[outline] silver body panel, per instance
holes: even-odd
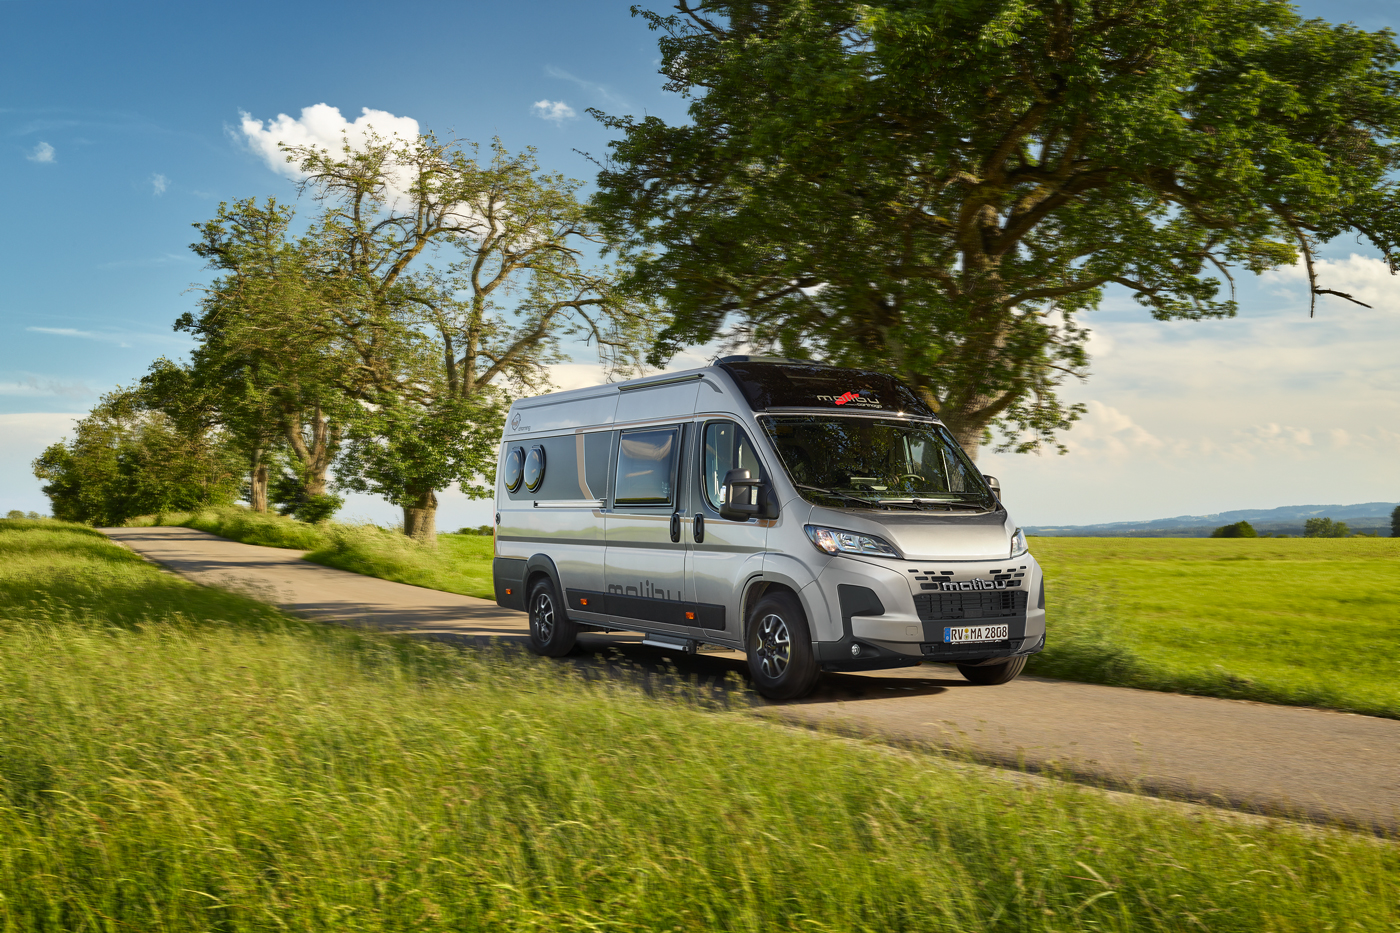
[[[895,662],[920,660],[937,626],[920,617],[916,601],[925,595],[1010,589],[1026,593],[1024,644],[1028,648],[1044,637],[1045,621],[1041,568],[1030,554],[1009,558],[1014,523],[1004,510],[976,513],[922,513],[826,508],[805,501],[791,482],[750,405],[725,370],[709,367],[677,374],[523,399],[512,405],[503,434],[497,483],[495,555],[500,559],[537,562],[547,557],[556,569],[571,619],[598,627],[682,636],[742,649],[745,602],[756,583],[781,584],[799,596],[815,644],[833,644],[854,638]],[[703,492],[700,462],[704,425],[715,420],[735,423],[749,436],[780,509],[776,520],[724,521]],[[614,503],[619,432],[676,426],[684,433],[670,502],[663,506],[620,507]],[[804,529],[808,523],[875,535],[892,542],[904,557],[829,555],[815,548]],[[504,465],[510,449],[539,445],[547,450],[546,482],[540,494],[506,490]],[[842,617],[840,586],[860,586],[875,593],[885,612]],[[704,541],[694,541],[696,515],[704,517]],[[889,417],[895,413],[869,411],[851,415]],[[679,541],[672,541],[673,514],[677,514]],[[626,614],[607,610],[625,604]]]

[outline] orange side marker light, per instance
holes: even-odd
[[[688,611],[685,614],[687,620],[694,620],[695,616],[694,612]]]

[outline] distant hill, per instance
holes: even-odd
[[[1350,505],[1312,505],[1290,506],[1271,509],[1238,510],[1206,515],[1187,515],[1144,521],[1071,526],[1026,526],[1025,531],[1029,535],[1059,536],[1168,537],[1207,537],[1215,527],[1241,521],[1249,521],[1260,533],[1302,535],[1307,518],[1326,517],[1347,523],[1353,532],[1378,532],[1385,537],[1389,535],[1391,513],[1400,503],[1392,502],[1370,502]]]

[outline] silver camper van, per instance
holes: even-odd
[[[756,689],[770,698],[789,699],[808,694],[823,671],[866,671],[932,662],[952,662],[975,684],[1011,681],[1045,642],[1044,579],[1023,534],[1002,506],[996,481],[979,473],[934,412],[905,385],[888,375],[775,358],[730,356],[706,368],[518,400],[507,415],[497,476],[494,581],[499,606],[528,612],[531,648],[547,657],[567,654],[581,630],[643,632],[646,643],[688,652],[706,643],[744,651]]]

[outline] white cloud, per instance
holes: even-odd
[[[113,333],[106,333],[66,328],[32,327],[25,328],[28,332],[41,333],[56,336],[72,337],[114,343],[122,347],[131,347],[125,336]]]
[[[627,100],[616,94],[605,85],[579,78],[568,72],[553,66],[546,66],[545,71],[546,75],[550,77],[564,80],[574,84],[594,98],[597,102],[610,106],[620,107],[625,110],[630,108]]]
[[[151,178],[151,182],[153,190],[153,194],[157,196],[163,195],[168,188],[169,182],[168,178],[162,174],[156,173]]]
[[[569,119],[574,119],[577,115],[573,108],[563,101],[551,101],[547,100],[536,101],[532,106],[535,115],[543,119],[559,123]]]
[[[47,446],[72,433],[74,423],[86,413],[63,413],[29,412],[0,414],[0,436],[5,440],[0,446],[0,514],[11,509],[48,513],[51,504],[41,491],[41,483],[33,476],[31,464]]]
[[[63,382],[55,379],[37,376],[24,376],[13,381],[0,381],[0,395],[26,397],[59,397],[75,399],[92,397],[95,393],[88,387],[80,383]]]
[[[1062,439],[1066,446],[1073,452],[1092,453],[1121,460],[1139,452],[1155,452],[1166,446],[1166,442],[1137,424],[1133,418],[1119,409],[1091,399],[1086,404],[1087,412]]]
[[[348,121],[337,108],[322,103],[303,108],[299,119],[282,114],[265,123],[246,112],[240,112],[240,129],[249,147],[277,172],[299,181],[303,174],[292,164],[287,162],[286,155],[279,147],[279,142],[291,146],[316,147],[338,153],[345,142],[358,149],[371,132],[384,138],[395,137],[413,141],[419,134],[419,123],[413,118],[396,116],[385,111],[362,108],[362,115],[352,122]]]
[[[52,145],[44,141],[40,141],[26,158],[30,161],[38,163],[51,163],[55,161],[55,150]]]
[[[1343,292],[1377,310],[1400,312],[1400,277],[1391,274],[1384,260],[1353,253],[1345,260],[1320,259],[1313,261],[1318,287]],[[1304,286],[1305,292],[1307,282],[1306,267],[1300,263],[1264,274],[1265,283],[1277,286]],[[1320,316],[1335,306],[1349,304],[1345,299],[1333,296],[1318,295],[1317,312]]]

